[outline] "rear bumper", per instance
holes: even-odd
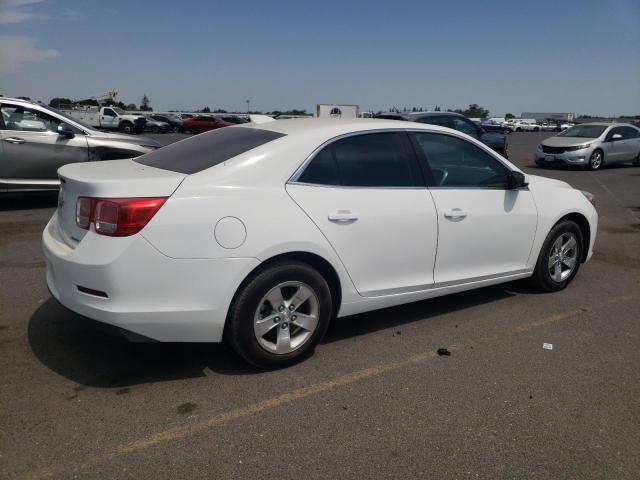
[[[228,307],[238,286],[250,271],[260,262],[252,258],[215,259],[173,259],[162,254],[140,235],[121,238],[106,237],[89,232],[75,249],[68,246],[61,238],[56,214],[43,231],[43,246],[46,262],[48,288],[54,297],[67,308],[86,317],[159,341],[172,342],[221,342]],[[78,287],[106,293],[107,297],[81,292]]]

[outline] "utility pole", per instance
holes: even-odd
[[[251,112],[250,111],[250,100],[248,99],[246,100],[247,106],[247,113]]]

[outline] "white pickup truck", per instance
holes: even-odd
[[[63,112],[94,128],[107,129],[116,129],[126,134],[140,133],[144,131],[146,120],[144,116],[128,114],[123,110],[117,107],[80,107],[78,108],[64,109]]]

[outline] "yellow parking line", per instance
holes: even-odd
[[[305,387],[300,388],[257,403],[225,412],[205,419],[201,421],[169,429],[126,443],[121,444],[106,452],[92,455],[85,462],[66,464],[67,470],[82,470],[120,456],[140,451],[158,444],[182,438],[216,427],[224,425],[234,420],[272,409],[291,402],[297,400],[342,386],[418,363],[437,356],[437,351],[429,351],[413,355],[402,360],[363,369]],[[32,480],[52,477],[61,471],[53,469],[45,469],[25,475],[24,479]],[[455,344],[446,348],[453,352],[459,350],[464,346]]]
[[[236,420],[323,392],[422,362],[437,356],[437,351],[427,351],[410,356],[402,360],[363,369],[308,386],[297,389],[259,402],[235,409],[192,423],[164,430],[117,446],[107,451],[91,455],[83,462],[66,464],[63,468],[48,468],[30,472],[21,478],[27,480],[35,480],[45,478],[49,478],[69,470],[76,471],[88,469],[105,461],[149,448],[159,444],[190,436],[213,428],[222,426]],[[520,333],[560,321],[576,317],[593,309],[589,308],[582,308],[548,316],[536,321],[515,326],[509,333]],[[633,295],[623,296],[613,297],[598,304],[597,308],[637,298]],[[454,352],[462,349],[465,345],[455,344],[448,347],[450,351]]]

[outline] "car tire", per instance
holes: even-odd
[[[581,230],[575,222],[567,220],[555,225],[548,234],[542,247],[530,283],[537,289],[547,292],[560,291],[567,287],[579,270],[583,251],[584,242]]]
[[[122,133],[129,134],[133,134],[134,132],[134,125],[130,122],[122,122],[120,126],[120,130]]]
[[[151,128],[151,132],[155,134],[159,133],[160,131],[160,129],[156,126],[155,126]]]
[[[196,128],[198,127],[190,127],[188,130],[189,133],[194,134],[194,135],[199,133],[198,129]]]
[[[327,329],[332,313],[332,299],[329,287],[323,276],[308,264],[296,261],[288,261],[275,264],[261,271],[249,279],[240,289],[231,305],[225,328],[225,339],[240,356],[256,367],[268,369],[289,366],[311,355]],[[295,305],[298,295],[305,297],[301,304]]]
[[[597,149],[591,155],[589,159],[588,168],[593,171],[598,170],[603,166],[604,162],[604,155],[601,150]]]
[[[640,152],[639,152],[635,159],[633,163],[636,166],[640,166]]]

